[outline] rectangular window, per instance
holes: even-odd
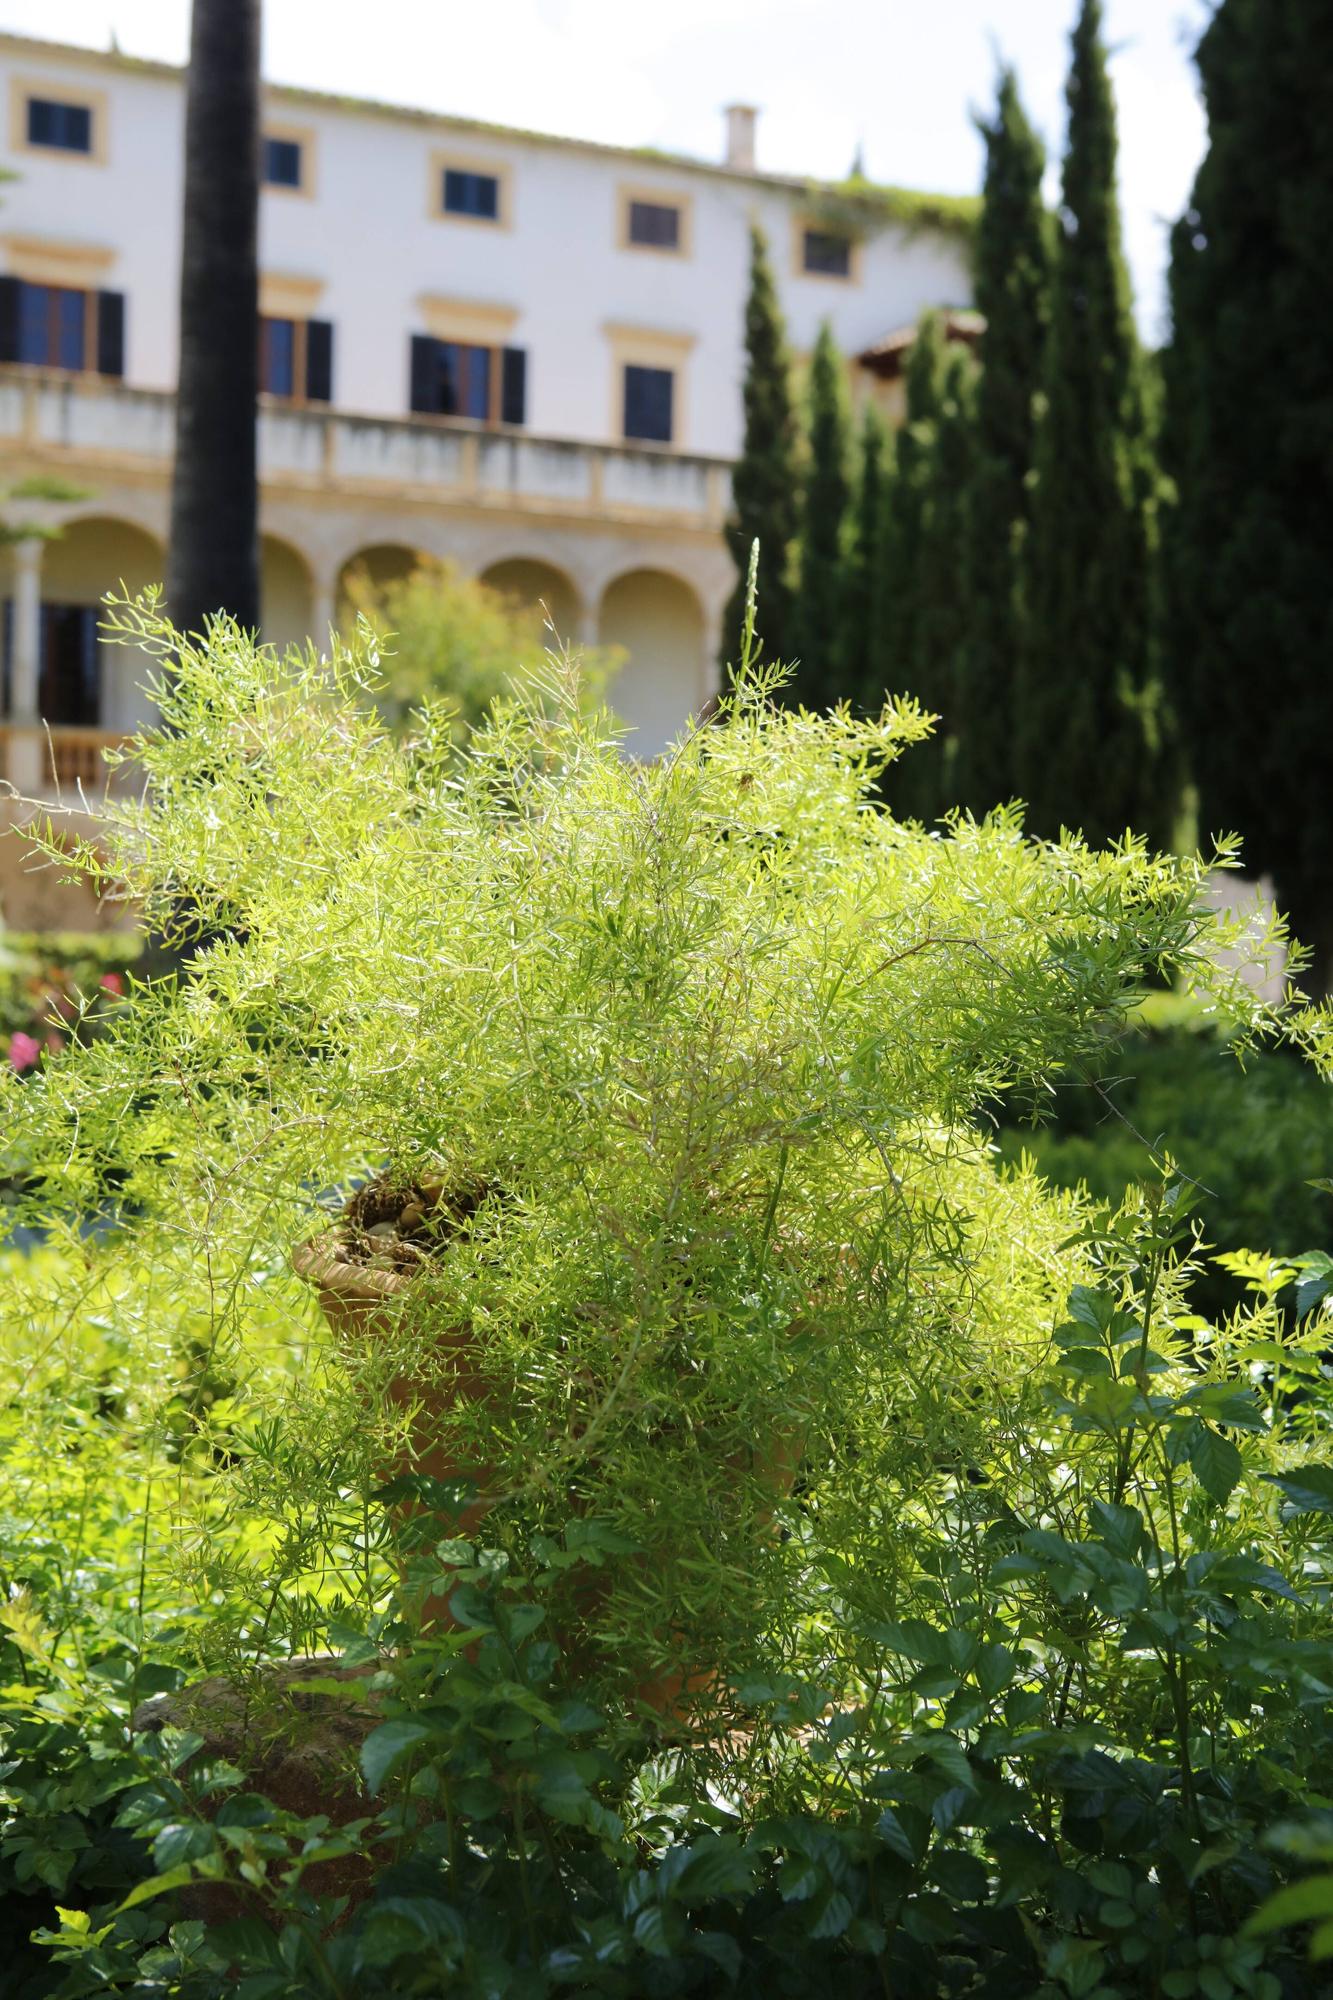
[[[118,378],[123,376],[125,348],[125,299],[123,293],[29,283],[12,276],[0,276],[0,362],[21,362],[35,366],[101,374]]]
[[[266,185],[299,190],[302,186],[302,147],[299,140],[285,138],[265,137],[263,141],[262,164],[262,178]]]
[[[262,392],[291,399],[297,392],[297,344],[298,322],[293,319],[270,317],[261,317],[260,328],[259,384]]]
[[[88,365],[89,294],[72,288],[21,283],[18,291],[17,360],[28,364],[81,371]]]
[[[30,96],[27,102],[27,140],[29,145],[87,155],[92,153],[92,110],[90,106]]]
[[[445,168],[443,175],[443,208],[446,213],[482,220],[499,221],[499,180],[497,176],[468,170]]]
[[[329,402],[332,398],[332,326],[329,322],[262,315],[259,322],[259,387],[262,392],[276,397],[307,402]]]
[[[412,337],[410,408],[416,413],[465,418],[484,423],[522,424],[525,420],[526,358],[524,350],[440,340],[426,336]]]
[[[680,210],[677,206],[632,199],[629,204],[628,219],[628,235],[630,243],[641,246],[673,251],[680,247]]]
[[[487,347],[455,342],[439,342],[436,351],[441,413],[485,422],[491,414],[492,351]]]
[[[427,399],[422,407],[427,413],[468,418],[484,422],[491,417],[492,350],[488,347],[458,342],[431,340],[430,346]]]
[[[624,368],[624,437],[668,444],[672,438],[674,378],[672,370],[628,364]]]
[[[833,232],[808,228],[803,233],[803,269],[809,274],[846,279],[851,276],[852,254],[852,242],[850,238]]]

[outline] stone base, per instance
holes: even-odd
[[[260,1668],[243,1683],[220,1674],[141,1703],[131,1721],[139,1733],[156,1733],[168,1728],[192,1731],[204,1739],[185,1769],[223,1760],[245,1772],[248,1786],[285,1811],[303,1818],[324,1814],[335,1827],[372,1814],[377,1807],[362,1790],[359,1762],[361,1744],[381,1719],[378,1698],[366,1685],[376,1666],[344,1668],[335,1659],[315,1656]],[[304,1874],[304,1886],[315,1896],[362,1898],[369,1889],[373,1871],[369,1858],[361,1855],[313,1864]],[[211,1924],[264,1911],[254,1897],[230,1885],[195,1884],[182,1899],[189,1915]],[[306,1685],[316,1681],[346,1686],[346,1695]],[[213,1812],[227,1795],[221,1792],[204,1801],[204,1811]]]

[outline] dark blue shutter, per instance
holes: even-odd
[[[437,342],[429,336],[412,335],[411,339],[410,362],[410,410],[420,413],[437,413],[437,400],[435,392]]]
[[[21,281],[14,276],[0,276],[0,362],[13,362],[19,359],[19,309]]]
[[[506,347],[502,353],[501,419],[505,424],[523,425],[526,420],[526,350]]]
[[[655,435],[663,442],[671,442],[673,435],[674,376],[670,370],[661,370],[654,400],[654,413],[658,427]]]
[[[98,295],[97,334],[97,372],[106,377],[123,378],[125,370],[124,340],[125,334],[125,299],[122,293],[102,290]]]
[[[306,375],[305,394],[308,401],[331,402],[333,370],[333,325],[327,321],[312,319],[306,325]]]

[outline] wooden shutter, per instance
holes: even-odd
[[[124,347],[125,301],[123,293],[102,290],[97,297],[97,331],[96,342],[97,372],[106,377],[124,378]]]
[[[506,347],[502,352],[501,421],[507,424],[522,425],[526,419],[526,350]]]
[[[436,377],[435,354],[437,342],[429,336],[413,335],[411,339],[410,362],[410,408],[413,412],[436,414],[435,381]]]
[[[21,281],[14,276],[0,276],[0,362],[14,362],[18,360],[19,334],[19,302]]]
[[[312,319],[306,323],[306,371],[305,396],[308,401],[332,402],[333,351],[333,325],[327,321]]]

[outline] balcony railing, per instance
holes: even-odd
[[[658,519],[716,529],[725,519],[730,503],[730,465],[727,461],[659,448],[586,443],[515,431],[495,432],[462,421],[425,417],[390,419],[265,401],[259,415],[259,469],[265,485],[384,497],[410,495],[600,519]],[[75,463],[93,473],[100,464],[169,470],[174,444],[174,398],[170,393],[132,388],[105,380],[10,365],[0,369],[0,443],[56,464]]]
[[[103,751],[123,744],[125,736],[93,726],[51,725],[26,725],[0,721],[0,774],[21,797],[58,801],[77,810],[83,799],[95,805],[115,782],[117,773],[107,765]]]

